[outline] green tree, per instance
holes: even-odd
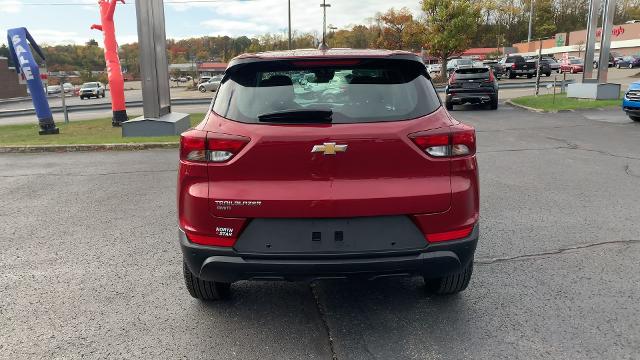
[[[422,10],[424,11],[426,24],[425,29],[425,38],[429,40],[426,45],[430,54],[437,57],[441,60],[442,66],[441,77],[446,77],[446,70],[447,60],[450,56],[459,54],[470,47],[473,34],[477,31],[481,13],[481,7],[469,0],[422,0]]]

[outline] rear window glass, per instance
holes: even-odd
[[[456,78],[459,79],[483,78],[489,78],[489,70],[490,69],[482,67],[484,68],[474,68],[458,69],[454,72],[456,72]]]
[[[332,123],[351,123],[408,120],[429,114],[441,106],[440,101],[422,63],[409,60],[387,60],[369,59],[347,60],[340,59],[330,62],[309,60],[260,62],[237,65],[228,72],[219,89],[213,107],[214,112],[223,117],[240,122],[259,123],[259,116],[280,112],[313,110],[332,111]]]

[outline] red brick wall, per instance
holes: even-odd
[[[27,96],[26,85],[19,84],[18,80],[18,76],[16,72],[8,68],[8,59],[4,58],[0,58],[0,84],[2,84],[0,87],[0,99],[19,97]]]

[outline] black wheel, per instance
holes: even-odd
[[[516,75],[510,70],[508,70],[507,73],[506,72],[508,78],[511,79],[515,79]]]
[[[473,260],[471,260],[467,266],[458,273],[452,274],[438,278],[424,278],[427,293],[438,295],[452,295],[464,291],[467,287],[470,281],[473,270]]]
[[[632,69],[633,68],[633,64],[630,63],[628,66],[629,69]]]
[[[102,98],[105,98],[106,94],[104,91],[102,94]]]
[[[206,93],[207,91],[205,87],[204,86],[200,86],[202,87],[199,87],[199,91],[202,93]]]
[[[527,78],[530,79],[534,76],[531,74],[527,74]]]
[[[84,100],[84,97],[82,96],[80,96],[80,100]]]
[[[452,104],[449,102],[445,102],[445,108],[450,111],[453,110],[453,104]]]
[[[497,110],[498,108],[498,99],[496,99],[492,101],[489,105],[489,109],[492,110]]]
[[[593,68],[596,69],[598,68],[598,63],[596,62],[593,63]]]
[[[207,301],[210,300],[222,300],[230,297],[230,283],[226,283],[202,280],[194,275],[189,269],[186,263],[183,260],[183,273],[186,287],[190,295],[194,298]]]
[[[615,66],[618,70],[620,68],[620,64],[616,64]]]
[[[632,121],[639,122],[640,122],[640,116],[633,116],[629,115],[629,117]]]
[[[551,73],[552,72],[549,72],[545,73],[545,76],[550,77]]]

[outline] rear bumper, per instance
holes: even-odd
[[[452,94],[450,93],[446,95],[446,102],[459,105],[467,103],[479,104],[482,103],[489,103],[495,101],[497,98],[497,93],[490,93],[460,92],[456,92]]]
[[[221,248],[197,245],[189,241],[183,231],[178,231],[184,259],[191,271],[200,278],[211,281],[230,282],[242,280],[307,280],[358,277],[367,279],[394,276],[423,275],[427,277],[438,277],[457,272],[467,265],[473,258],[479,236],[479,227],[477,224],[468,238],[453,241],[429,244],[420,249],[407,251],[364,253],[325,254],[306,254],[302,255],[282,254],[241,254],[230,248]]]

